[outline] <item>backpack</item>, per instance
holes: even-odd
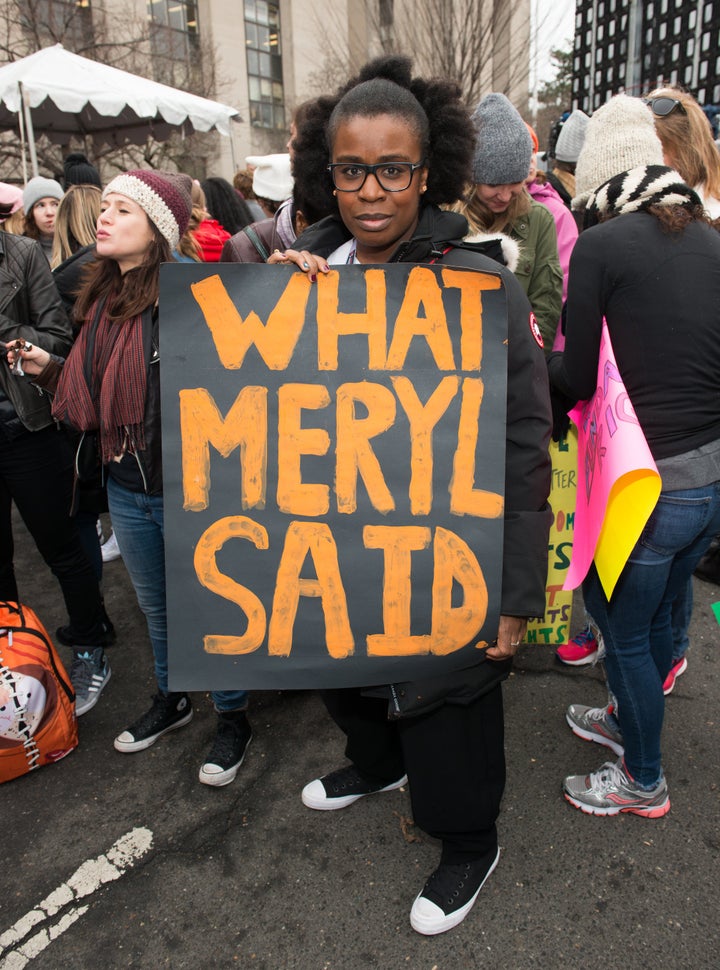
[[[17,603],[0,601],[0,782],[6,782],[66,756],[78,745],[78,737],[73,688],[55,648],[42,624],[32,610]]]

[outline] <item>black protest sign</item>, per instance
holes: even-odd
[[[344,266],[313,282],[285,265],[165,265],[161,272],[160,323],[165,529],[170,679],[172,689],[265,689],[358,686],[410,680],[472,665],[497,630],[500,598],[504,492],[507,336],[505,295],[499,275],[439,265]]]

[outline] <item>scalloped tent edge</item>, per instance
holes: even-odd
[[[0,130],[15,129],[19,123],[22,136],[27,135],[34,175],[37,174],[34,140],[36,134],[44,134],[54,143],[68,145],[71,137],[91,136],[101,143],[113,145],[143,144],[149,135],[159,141],[166,140],[174,130],[207,132],[214,129],[230,138],[231,152],[234,156],[230,122],[243,120],[233,107],[177,89],[75,54],[56,44],[0,68]]]

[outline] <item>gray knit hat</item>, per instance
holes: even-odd
[[[584,143],[588,124],[590,119],[586,113],[579,109],[574,109],[566,120],[562,127],[555,146],[554,156],[559,161],[567,163],[576,163]]]
[[[476,184],[503,185],[524,181],[528,177],[532,152],[532,141],[528,129],[519,113],[506,96],[500,93],[491,93],[481,100],[472,116],[477,136],[473,166],[473,180]]]
[[[573,209],[583,209],[592,193],[612,177],[640,166],[664,165],[662,145],[656,132],[652,113],[641,99],[620,94],[615,96],[594,112],[589,122],[584,143],[576,167],[576,194],[572,202]]]
[[[34,206],[43,198],[54,198],[58,200],[62,199],[64,194],[63,190],[59,183],[55,180],[39,176],[30,179],[23,191],[23,207],[25,214],[29,214]]]

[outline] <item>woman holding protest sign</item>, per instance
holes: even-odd
[[[477,666],[439,678],[432,698],[420,699],[414,684],[405,694],[419,701],[388,720],[391,688],[330,690],[323,693],[329,712],[347,736],[347,754],[352,763],[306,785],[302,795],[305,805],[320,810],[340,809],[369,794],[396,789],[409,781],[415,823],[442,842],[441,861],[412,905],[411,923],[418,932],[429,935],[448,931],[466,917],[499,857],[496,822],[505,779],[501,685],[526,628],[527,617],[543,614],[550,510],[547,505],[550,467],[547,451],[551,422],[546,375],[541,343],[527,299],[512,274],[476,247],[461,248],[468,224],[462,215],[441,211],[437,205],[452,202],[464,191],[473,155],[473,131],[457,85],[450,81],[412,79],[408,59],[391,56],[371,63],[334,98],[318,99],[295,142],[295,180],[331,180],[337,212],[304,232],[295,249],[272,255],[270,263],[294,263],[314,281],[334,263],[436,263],[501,275],[507,298],[508,334],[505,517],[501,611],[496,641],[480,654]]]
[[[720,525],[720,353],[717,338],[717,307],[720,301],[720,237],[711,227],[699,197],[665,161],[651,113],[642,100],[618,94],[592,116],[578,164],[576,207],[585,208],[585,229],[570,258],[565,351],[548,359],[551,383],[572,400],[589,400],[596,391],[603,319],[607,324],[619,372],[662,480],[661,495],[608,599],[593,564],[583,584],[584,601],[605,642],[607,681],[614,700],[605,708],[570,705],[567,721],[576,735],[611,748],[621,759],[590,774],[566,777],[564,788],[567,801],[588,814],[609,815],[627,812],[655,819],[671,808],[660,755],[664,708],[663,683],[671,668],[673,649],[672,608]],[[613,446],[609,434],[602,447]]]
[[[117,176],[104,189],[97,229],[96,259],[86,269],[74,312],[82,325],[65,364],[36,347],[21,352],[24,369],[41,385],[56,391],[52,414],[83,432],[85,440],[95,436],[107,477],[108,504],[121,553],[148,624],[158,689],[150,708],[115,739],[115,749],[126,754],[147,749],[163,735],[190,722],[193,712],[189,694],[169,691],[165,578],[158,327],[159,264],[170,261],[191,213],[190,177],[137,169]],[[246,715],[247,693],[235,690],[212,693],[219,720],[215,741],[200,770],[200,782],[214,786],[228,785],[236,776],[252,734]]]

